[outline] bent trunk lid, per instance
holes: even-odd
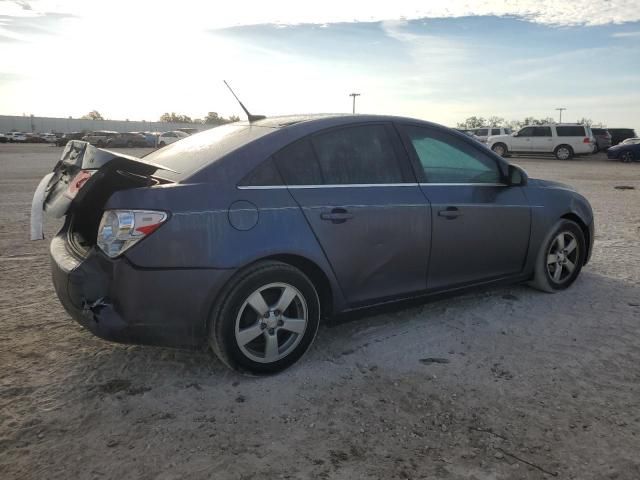
[[[121,153],[97,148],[84,141],[74,140],[68,143],[52,172],[43,178],[34,195],[32,204],[31,233],[32,240],[42,239],[42,211],[56,218],[62,218],[82,204],[90,203],[95,207],[102,207],[112,193],[118,190],[154,185],[154,181],[151,177],[157,170],[166,170],[177,173],[172,169]],[[94,172],[76,193],[72,193],[69,187],[74,178],[83,170]]]

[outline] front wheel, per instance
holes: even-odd
[[[231,368],[256,374],[267,374],[282,371],[297,361],[307,350],[313,341],[318,330],[320,315],[320,303],[314,284],[297,268],[281,262],[266,261],[254,264],[232,281],[222,294],[222,298],[212,311],[209,338],[209,342],[216,355]]]
[[[573,221],[562,219],[554,227],[546,237],[539,251],[536,261],[534,278],[531,283],[533,287],[546,292],[551,293],[566,289],[575,281],[579,274],[586,258],[586,242],[582,229]]]

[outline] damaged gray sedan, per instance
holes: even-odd
[[[591,256],[594,233],[593,213],[587,200],[567,186],[548,181],[529,179],[526,173],[464,135],[435,124],[398,116],[330,116],[285,117],[234,123],[199,133],[140,158],[96,148],[82,141],[70,141],[52,174],[44,178],[33,199],[32,238],[42,238],[41,211],[66,220],[61,230],[52,240],[50,250],[55,291],[69,314],[95,335],[111,341],[185,347],[211,347],[223,362],[234,368],[255,373],[277,372],[295,363],[312,344],[321,319],[342,312],[394,301],[468,289],[473,286],[525,282],[550,293],[569,288]]]

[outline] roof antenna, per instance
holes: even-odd
[[[223,80],[223,81],[232,94],[238,102],[243,110],[246,114],[248,118],[249,123],[251,123],[255,121],[266,119],[266,116],[262,115],[252,115],[243,104],[234,92],[226,81],[227,80]]]

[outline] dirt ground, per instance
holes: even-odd
[[[48,242],[28,242],[28,226],[31,196],[40,178],[52,168],[62,149],[46,145],[0,145],[0,479],[175,479],[179,478],[296,479],[533,479],[550,478],[595,479],[640,479],[640,165],[609,162],[601,155],[563,162],[552,159],[514,159],[532,175],[572,184],[591,201],[597,220],[593,258],[571,290],[551,296],[520,286],[477,291],[463,296],[358,315],[322,327],[314,345],[300,363],[278,376],[251,379],[226,370],[210,353],[111,344],[96,338],[73,322],[58,302],[49,277]],[[51,221],[47,228],[49,238],[57,226]]]

